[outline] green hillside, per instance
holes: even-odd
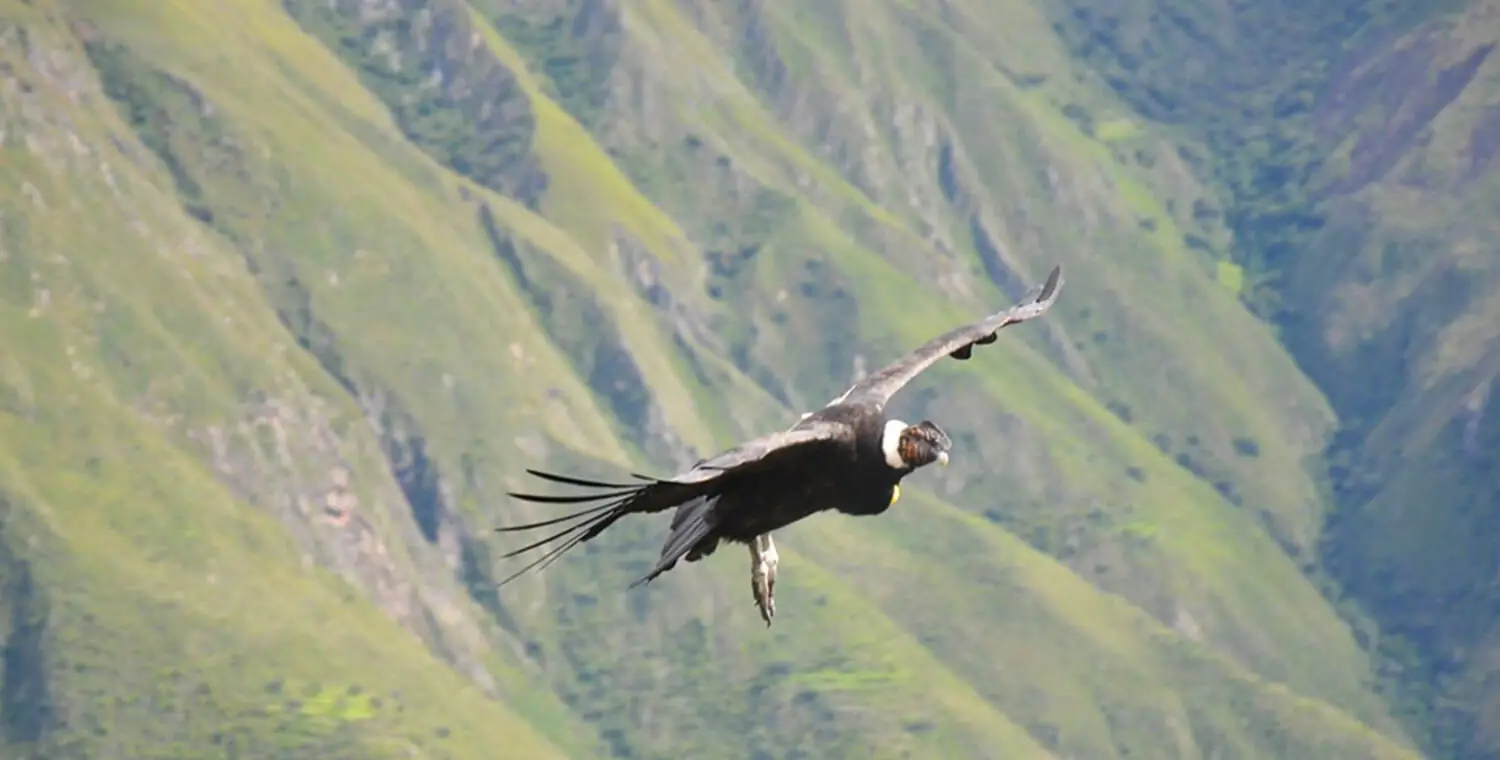
[[[1133,105],[1199,145],[1200,166],[1225,189],[1233,259],[1251,273],[1250,304],[1274,319],[1301,368],[1323,389],[1342,423],[1324,456],[1336,506],[1321,542],[1321,563],[1374,619],[1361,623],[1360,638],[1378,654],[1383,684],[1433,757],[1487,757],[1499,748],[1497,691],[1485,681],[1495,668],[1494,519],[1485,510],[1495,499],[1497,414],[1488,399],[1498,369],[1494,240],[1495,64],[1490,55],[1500,37],[1496,2],[1407,3],[1382,0],[1341,0],[1295,14],[1280,2],[1245,4],[1216,15],[1197,3],[1135,3],[1112,15],[1098,3],[1070,0],[1070,46]]]
[[[1498,64],[1490,55],[1500,40],[1499,4],[1489,2],[1422,24],[1396,42],[1402,53],[1364,50],[1334,80],[1337,97],[1321,116],[1337,159],[1320,188],[1327,198],[1328,222],[1311,243],[1310,254],[1292,273],[1297,300],[1310,304],[1287,334],[1313,377],[1337,390],[1329,396],[1347,422],[1331,459],[1345,505],[1329,533],[1329,563],[1397,639],[1390,645],[1416,701],[1432,704],[1442,750],[1458,757],[1479,756],[1500,750],[1500,693],[1492,685],[1500,647],[1500,618],[1496,617],[1495,557],[1500,528],[1491,514],[1500,492],[1500,408],[1492,395],[1500,364],[1500,274],[1493,242],[1500,231],[1494,166]],[[1412,70],[1378,100],[1370,98],[1367,72]],[[1367,383],[1338,382],[1351,377],[1379,378]]]
[[[827,2],[379,0],[0,0],[0,332],[0,583],[0,706],[5,754],[21,757],[1419,758],[1434,716],[1408,714],[1412,679],[1390,678],[1371,624],[1322,580],[1324,555],[1421,566],[1445,537],[1403,527],[1401,506],[1445,465],[1404,456],[1362,520],[1348,520],[1348,494],[1329,495],[1322,459],[1336,431],[1360,430],[1359,456],[1397,453],[1447,424],[1425,384],[1486,378],[1484,296],[1404,331],[1452,323],[1404,392],[1365,388],[1389,408],[1387,441],[1349,422],[1354,374],[1391,359],[1315,347],[1331,327],[1272,327],[1245,305],[1310,300],[1296,288],[1339,282],[1356,299],[1364,258],[1250,256],[1237,208],[1264,215],[1267,202],[1197,156],[1225,154],[1199,120],[1176,125],[1143,107],[1078,39],[1096,20],[1045,0]],[[624,468],[662,472],[790,421],[938,331],[1007,304],[1059,262],[1069,276],[1056,308],[963,363],[940,364],[896,398],[893,414],[937,419],[956,440],[953,466],[909,480],[901,504],[877,520],[822,516],[782,531],[776,626],[758,622],[742,550],[726,551],[627,592],[654,559],[665,520],[628,520],[538,576],[496,590],[512,541],[490,529],[548,514],[504,497],[530,466],[617,477]],[[1290,241],[1315,252],[1407,189],[1394,179],[1369,191],[1328,188],[1330,223]],[[1385,324],[1341,300],[1308,317],[1368,339]],[[1435,241],[1451,211],[1395,243],[1480,251],[1484,228]],[[1330,107],[1327,129],[1357,143],[1369,105]],[[1475,468],[1442,496],[1457,516],[1486,478]],[[1472,564],[1435,574],[1417,593],[1475,584]],[[1404,159],[1426,167],[1453,156],[1434,139]],[[1470,384],[1446,397],[1486,420]],[[1360,244],[1377,259],[1394,222]],[[1374,619],[1398,633],[1410,605]],[[1462,692],[1487,694],[1476,669]],[[1340,575],[1380,583],[1378,568]],[[1371,60],[1399,48],[1377,39]]]

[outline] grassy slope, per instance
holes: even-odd
[[[1235,259],[1249,269],[1247,300],[1279,318],[1282,335],[1309,375],[1326,392],[1340,419],[1340,430],[1326,455],[1339,505],[1321,545],[1321,561],[1380,624],[1361,623],[1363,636],[1381,649],[1383,682],[1398,685],[1398,709],[1436,757],[1474,757],[1494,752],[1494,689],[1484,685],[1493,668],[1492,564],[1494,524],[1479,506],[1493,501],[1495,405],[1489,402],[1496,367],[1493,257],[1484,241],[1493,238],[1494,46],[1497,39],[1492,2],[1415,3],[1347,0],[1294,10],[1273,2],[1245,4],[1219,14],[1197,3],[1145,2],[1124,5],[1068,0],[1065,26],[1078,51],[1135,106],[1218,149],[1212,169],[1228,193],[1224,216],[1234,230]]]
[[[1022,91],[998,75],[973,81],[1020,118],[1006,130],[1027,149],[994,156],[993,111],[926,106],[964,157],[968,202],[944,195],[926,148],[913,154],[924,173],[851,183],[854,161],[817,155],[821,136],[787,103],[832,91],[887,109],[881,87],[912,91],[940,70],[883,65],[856,87],[836,77],[874,65],[881,43],[906,43],[902,13],[946,29],[1003,28],[999,14],[935,23],[936,11],[892,5],[868,16],[867,37],[779,88],[731,77],[717,30],[746,28],[727,8],[635,4],[620,45],[621,98],[606,115],[565,112],[477,3],[471,18],[487,53],[513,74],[538,129],[530,146],[549,183],[534,212],[452,172],[416,148],[355,71],[272,3],[239,0],[212,11],[191,2],[89,5],[75,34],[120,45],[145,115],[129,128],[103,98],[57,7],[5,6],[32,45],[7,61],[33,88],[7,94],[6,272],[7,344],[25,347],[5,364],[7,580],[34,575],[48,611],[42,670],[6,682],[43,684],[68,723],[34,722],[46,739],[128,756],[176,702],[117,705],[106,678],[214,705],[166,737],[187,754],[234,724],[237,742],[300,741],[305,752],[404,751],[410,740],[434,756],[542,756],[599,739],[635,756],[1062,754],[1409,757],[1380,713],[1350,635],[1257,521],[1148,441],[1152,434],[1197,438],[1246,501],[1297,527],[1315,515],[1293,466],[1319,433],[1287,424],[1320,404],[1162,216],[1153,235],[1135,231],[1158,193],[1195,192],[1179,176],[1116,163],[1103,142],[1069,130],[1048,90]],[[755,623],[736,550],[628,596],[619,587],[644,566],[658,538],[634,524],[499,597],[463,598],[453,566],[489,574],[476,534],[497,518],[496,493],[526,462],[623,463],[651,443],[672,443],[680,456],[770,427],[839,390],[855,357],[831,342],[856,337],[871,364],[1006,298],[978,276],[966,217],[998,214],[1019,191],[1032,211],[992,232],[1027,281],[1059,257],[1070,268],[1069,301],[1054,322],[914,385],[905,414],[937,414],[966,444],[942,501],[928,475],[886,521],[815,520],[783,535],[782,621],[768,634]],[[324,525],[316,511],[336,467],[352,470],[363,534]],[[721,277],[729,304],[704,292],[692,240],[709,251],[755,249],[754,262]],[[901,187],[939,214],[953,277],[938,279]],[[421,440],[440,487],[425,489],[381,450]],[[644,403],[625,405],[589,382],[607,358],[619,377],[639,377]],[[641,272],[617,259],[643,251],[671,298],[665,315],[640,298]],[[482,203],[531,281],[524,289],[478,221]],[[1168,396],[1129,356],[1154,356],[1183,373]],[[755,42],[793,47],[819,27],[796,18]],[[789,288],[803,278],[853,301],[843,312]],[[1131,325],[1127,352],[1091,336],[1091,322]],[[354,684],[383,701],[327,707],[323,697]],[[664,116],[641,103],[682,103],[686,91],[706,96],[704,108]],[[1221,365],[1192,356],[1226,340],[1247,347]],[[500,695],[490,702],[439,664],[434,652]],[[437,536],[424,539],[406,503],[439,513]],[[1226,457],[1232,435],[1254,435],[1260,458]],[[724,184],[705,175],[715,150],[732,157]],[[837,358],[794,374],[784,367],[831,349]],[[875,131],[893,149],[915,151],[920,138]],[[690,130],[710,152],[698,163],[678,141]],[[191,222],[178,201],[212,211],[211,223]],[[593,322],[568,324],[569,307],[596,309]],[[159,652],[120,667],[114,651]],[[1131,407],[1128,424],[1105,410],[1118,398]],[[591,366],[568,363],[570,346],[586,347]],[[6,638],[18,647],[33,629],[13,624]],[[125,451],[160,465],[126,470]],[[1052,167],[1058,192],[1029,179]],[[276,450],[277,428],[305,451]],[[1003,505],[982,496],[999,488],[1019,496]],[[304,570],[299,554],[337,572]],[[311,350],[297,349],[276,311]]]
[[[232,248],[188,218],[164,186],[171,187],[100,93],[80,48],[50,8],[31,9],[6,4],[10,41],[5,47],[7,135],[0,206],[6,219],[4,325],[6,398],[0,459],[8,581],[29,577],[29,595],[7,595],[7,606],[29,606],[32,616],[13,616],[6,684],[42,683],[30,725],[8,713],[10,749],[57,757],[198,757],[216,745],[256,756],[400,756],[469,757],[495,746],[536,758],[566,756],[515,712],[491,701],[342,579],[307,563],[313,553],[338,548],[335,532],[300,514],[297,532],[320,546],[298,546],[269,510],[256,510],[214,478],[208,448],[192,439],[223,432],[232,449],[258,439],[274,459],[274,430],[308,441],[326,424],[347,463],[365,472],[360,487],[370,499],[391,498],[378,462],[360,454],[373,449],[351,403],[307,355],[295,349]],[[242,417],[252,393],[324,419]],[[399,533],[377,529],[401,578],[414,576]],[[290,490],[295,477],[268,464],[224,459],[221,466],[252,465]]]
[[[1336,158],[1325,177],[1330,221],[1292,274],[1294,299],[1306,305],[1290,336],[1314,376],[1328,387],[1348,426],[1334,460],[1347,502],[1328,552],[1351,592],[1370,604],[1381,622],[1416,646],[1422,657],[1402,662],[1418,702],[1436,699],[1439,751],[1477,757],[1500,746],[1493,729],[1500,694],[1483,684],[1495,671],[1496,621],[1492,613],[1495,525],[1485,508],[1495,497],[1497,411],[1492,388],[1500,369],[1500,278],[1489,242],[1496,236],[1495,173],[1491,157],[1497,128],[1493,108],[1498,60],[1488,52],[1500,39],[1493,2],[1478,2],[1465,11],[1436,17],[1380,48],[1356,49],[1339,69],[1320,118]],[[1351,382],[1355,377],[1378,377],[1380,382]]]

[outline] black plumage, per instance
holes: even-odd
[[[683,560],[693,562],[712,553],[722,541],[745,544],[817,512],[829,509],[854,516],[884,513],[899,495],[899,481],[916,469],[936,461],[946,464],[952,441],[930,420],[911,425],[885,416],[887,400],[920,373],[944,357],[968,360],[974,347],[994,342],[999,329],[1043,315],[1051,306],[1062,284],[1060,265],[1013,307],[940,335],[894,363],[862,379],[839,397],[786,430],[759,437],[697,463],[686,471],[665,479],[634,475],[635,483],[606,483],[527,469],[535,477],[590,490],[577,495],[553,496],[511,493],[512,498],[542,503],[595,504],[579,511],[544,521],[500,528],[507,532],[574,523],[504,556],[513,557],[563,538],[563,542],[507,578],[502,585],[534,567],[544,567],[576,545],[595,537],[625,515],[676,510],[656,566],[631,586],[648,582]]]

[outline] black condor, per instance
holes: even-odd
[[[1014,306],[936,337],[903,358],[870,375],[819,410],[805,415],[789,429],[753,439],[698,463],[686,471],[663,480],[636,474],[637,483],[608,483],[527,469],[535,477],[592,490],[585,494],[553,496],[511,493],[512,498],[543,503],[601,503],[549,520],[497,529],[501,531],[527,530],[574,521],[580,522],[505,555],[509,558],[562,538],[568,539],[506,579],[502,585],[534,567],[544,566],[576,545],[595,537],[624,515],[676,510],[656,566],[631,586],[648,582],[683,560],[691,563],[711,554],[722,541],[749,545],[752,561],[752,592],[768,626],[774,613],[773,594],[777,557],[771,533],[819,511],[830,510],[852,515],[877,515],[887,510],[899,497],[902,478],[933,461],[947,465],[951,441],[935,423],[925,420],[912,425],[885,415],[886,402],[912,379],[945,356],[967,361],[974,347],[995,342],[999,329],[1041,316],[1050,309],[1062,284],[1061,267],[1055,266],[1043,284],[1033,288]]]

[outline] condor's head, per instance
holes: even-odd
[[[894,469],[909,472],[934,462],[947,466],[949,459],[949,454],[952,444],[948,436],[933,422],[925,420],[911,426],[900,420],[889,420],[885,426],[882,441],[882,450],[886,463]]]

